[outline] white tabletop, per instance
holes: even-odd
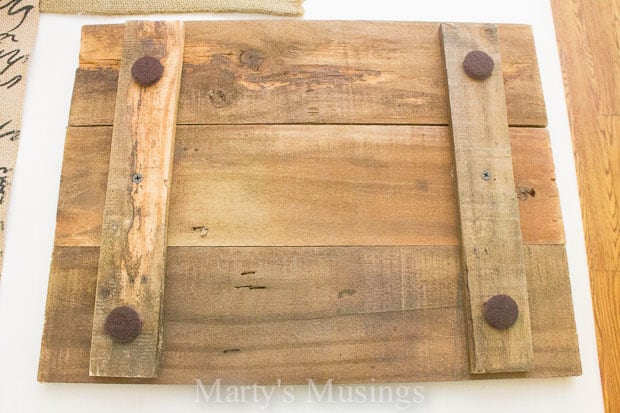
[[[247,389],[244,402],[237,394],[237,402],[225,402],[231,390],[223,387],[219,403],[212,393],[209,403],[197,386],[39,384],[36,380],[50,263],[53,243],[61,164],[75,71],[77,67],[81,26],[85,24],[119,23],[126,18],[87,17],[43,15],[29,74],[19,156],[11,195],[6,235],[7,243],[0,287],[0,412],[147,412],[151,413],[175,411],[189,412],[246,411],[252,410],[281,411],[292,408],[301,411],[343,411],[490,412],[602,412],[603,408],[588,273],[575,170],[560,66],[550,5],[548,1],[446,0],[416,1],[394,0],[305,0],[306,19],[385,20],[523,23],[533,26],[548,115],[550,131],[566,231],[567,249],[583,372],[581,378],[486,380],[465,382],[392,384],[392,398],[366,404],[334,394],[333,403],[320,402],[309,386],[298,386],[293,389],[267,388],[267,395]],[[211,15],[149,16],[149,18],[194,20],[267,18],[253,15]]]

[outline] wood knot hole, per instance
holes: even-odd
[[[225,92],[220,89],[211,89],[208,93],[208,97],[212,105],[216,107],[220,108],[228,106],[232,103],[227,96]]]
[[[534,198],[536,196],[536,192],[534,188],[524,187],[517,187],[517,196],[520,200],[524,201],[528,200],[528,197]]]
[[[259,71],[264,61],[263,55],[258,51],[254,49],[251,49],[240,52],[239,59],[242,64],[252,69],[252,70]]]

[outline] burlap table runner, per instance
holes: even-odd
[[[40,0],[41,12],[73,14],[136,14],[169,13],[210,12],[234,12],[261,13],[283,15],[301,15],[303,11],[301,6],[302,0]]]

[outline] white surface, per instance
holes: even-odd
[[[122,21],[126,18],[81,17],[43,15],[30,73],[20,149],[10,203],[5,261],[0,286],[0,412],[148,412],[153,413],[179,410],[184,412],[269,410],[280,411],[292,407],[304,411],[391,411],[408,406],[389,403],[370,405],[348,402],[322,403],[306,401],[308,388],[303,386],[296,389],[295,402],[291,405],[285,394],[276,392],[272,400],[232,404],[197,402],[196,386],[147,386],[38,384],[36,379],[54,229],[63,147],[75,71],[77,67],[81,25]],[[550,7],[547,1],[527,0],[505,2],[493,0],[435,0],[422,2],[390,0],[356,1],[306,0],[306,19],[344,19],[526,23],[533,25],[545,95],[566,231],[567,248],[584,376],[576,378],[526,380],[494,380],[448,383],[422,383],[424,400],[406,409],[422,412],[603,412],[589,284],[574,164],[560,68]],[[260,16],[236,15],[184,15],[165,18],[193,20],[265,18]]]

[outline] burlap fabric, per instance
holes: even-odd
[[[39,13],[38,6],[38,0],[0,0],[0,269],[4,253],[5,225],[8,203],[8,197],[13,178],[13,173],[17,156],[22,117],[22,108],[26,87],[26,78],[29,60],[37,34]]]
[[[281,15],[301,15],[303,11],[301,4],[303,0],[40,0],[41,12],[71,14],[94,14],[115,15],[138,14],[169,13],[214,12],[230,12],[259,13]]]

